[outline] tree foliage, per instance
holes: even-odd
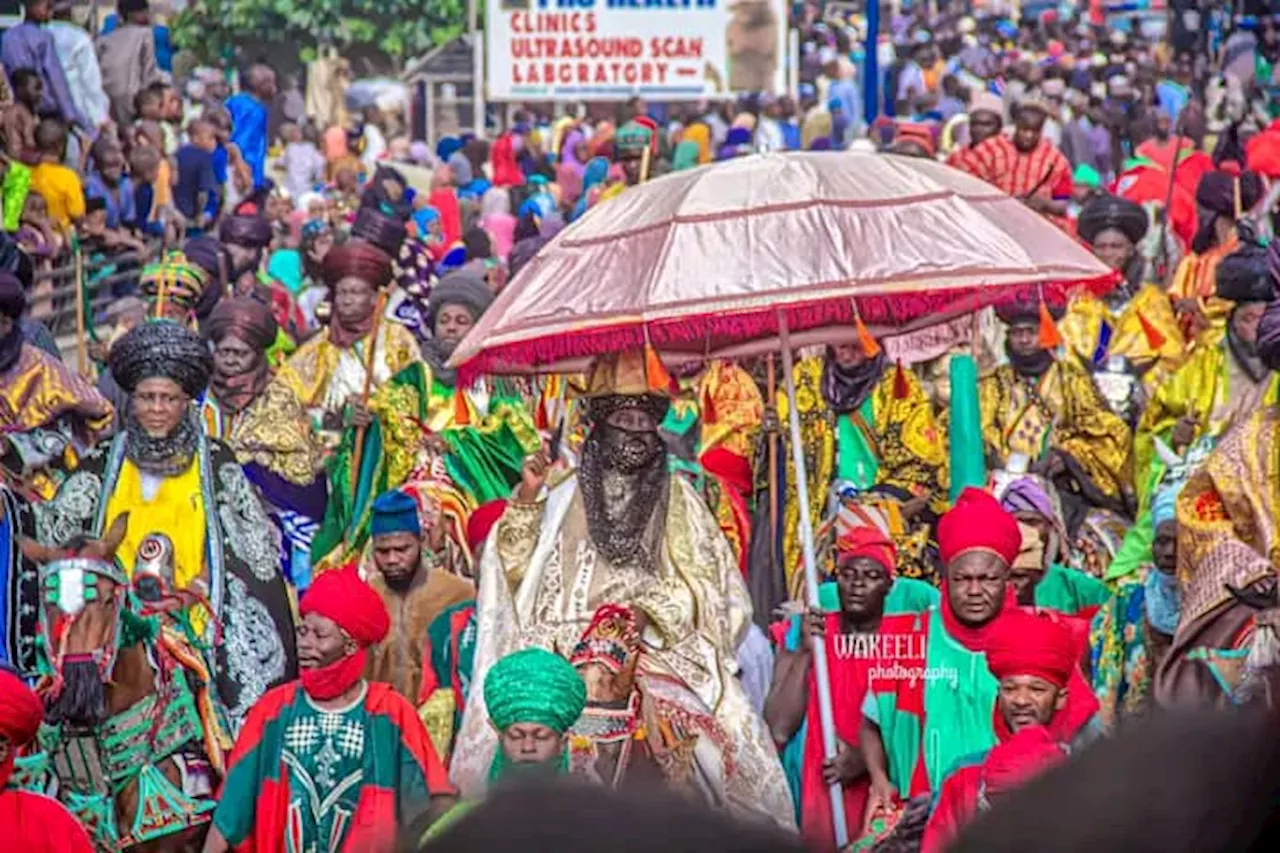
[[[285,61],[309,61],[320,47],[328,45],[365,54],[383,54],[395,65],[457,37],[464,29],[466,13],[465,0],[203,0],[190,5],[174,23],[174,38],[179,47],[193,52],[204,63],[244,56],[251,51],[268,54]]]

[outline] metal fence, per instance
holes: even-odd
[[[126,252],[102,258],[87,258],[82,255],[79,264],[73,253],[65,262],[51,270],[36,272],[31,304],[31,315],[44,323],[56,338],[77,333],[77,316],[76,295],[80,288],[76,278],[81,278],[86,296],[86,325],[92,327],[96,320],[114,300],[137,291],[137,284],[142,268],[161,253],[162,244],[158,241],[149,245],[145,252]],[[47,290],[45,282],[52,282],[52,288]]]

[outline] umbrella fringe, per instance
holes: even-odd
[[[743,340],[777,334],[777,305],[735,314],[716,312],[645,321],[631,321],[579,331],[562,331],[482,350],[459,367],[459,380],[468,384],[486,373],[522,372],[564,360],[586,358],[609,352],[717,340]],[[1101,296],[1115,286],[1116,276],[1110,275],[1082,282],[1060,283],[1034,283],[1002,287],[999,298],[992,300],[992,288],[977,287],[896,294],[858,296],[857,314],[872,325],[887,328],[899,328],[927,316],[944,312],[953,316],[993,304],[1044,297],[1066,300],[1069,295],[1086,291]],[[854,310],[847,296],[787,307],[788,324],[792,334],[826,325],[848,324],[854,322]]]

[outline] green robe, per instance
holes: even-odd
[[[1112,594],[1109,588],[1102,582],[1083,572],[1051,563],[1034,590],[1034,603],[1036,607],[1051,609],[1069,615],[1075,615],[1085,610],[1096,609],[1108,601]]]

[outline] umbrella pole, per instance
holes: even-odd
[[[806,596],[810,607],[819,608],[819,587],[815,556],[813,531],[808,509],[809,505],[807,478],[794,383],[793,358],[785,312],[779,311],[778,320],[783,362],[782,367],[788,402],[789,425],[796,483],[796,494],[799,505],[799,530],[801,538]],[[813,644],[812,656],[819,703],[819,714],[825,759],[833,759],[837,753],[837,742],[828,666],[826,642]],[[838,782],[829,787],[836,849],[843,849],[849,842],[842,787]]]
[[[778,453],[777,441],[778,436],[775,431],[768,434],[768,478],[770,507],[770,537],[771,571],[776,571],[778,564],[777,540],[779,529],[779,507],[777,457]],[[767,402],[771,410],[776,411],[776,382],[774,357],[771,352],[767,357]]]

